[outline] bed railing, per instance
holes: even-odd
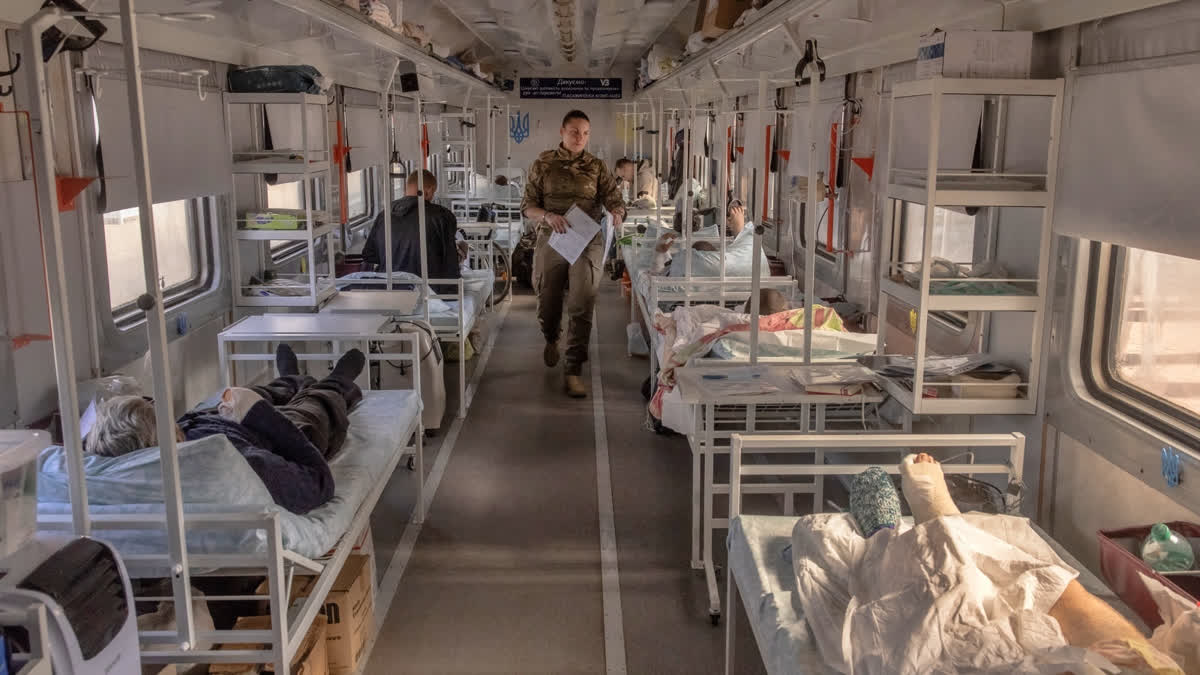
[[[733,521],[741,512],[742,495],[756,483],[742,480],[748,477],[809,477],[815,482],[827,476],[848,476],[860,473],[873,466],[879,466],[892,475],[899,474],[899,454],[950,448],[995,448],[999,451],[1007,451],[1007,461],[987,463],[948,463],[941,466],[945,474],[1007,476],[1010,485],[1020,483],[1023,471],[1025,436],[1019,433],[1002,434],[771,434],[755,435],[733,434],[730,455],[729,521]],[[745,453],[811,453],[824,452],[825,463],[775,464],[747,464],[742,461]],[[891,453],[898,453],[897,461],[888,463],[837,462],[830,459],[833,454]],[[816,510],[820,511],[823,504],[816,504]]]

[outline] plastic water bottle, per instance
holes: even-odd
[[[1164,523],[1157,523],[1151,528],[1151,532],[1144,542],[1142,549],[1142,558],[1154,571],[1163,572],[1181,571],[1193,569],[1195,561],[1195,556],[1189,541],[1173,532]]]

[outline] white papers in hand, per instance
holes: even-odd
[[[600,230],[600,225],[575,205],[564,215],[569,225],[565,233],[553,232],[547,242],[552,249],[559,253],[568,263],[573,265],[578,259],[591,241]]]

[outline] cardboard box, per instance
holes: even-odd
[[[327,625],[325,617],[318,615],[314,620],[291,663],[291,675],[329,675],[327,647]],[[208,672],[213,675],[239,675],[262,672],[262,664],[225,664],[210,664]],[[240,617],[235,625],[235,630],[269,630],[271,626],[271,616]],[[256,644],[239,645],[225,644],[220,647],[224,650],[255,649],[264,649],[266,645]]]
[[[330,675],[345,675],[354,671],[365,656],[365,648],[374,627],[372,583],[369,577],[369,557],[361,555],[350,555],[325,601],[325,617],[328,623],[327,642]]]
[[[714,39],[719,37],[733,27],[741,16],[752,4],[750,0],[710,0],[707,9],[700,31],[705,38]]]
[[[357,543],[355,550],[367,551],[366,555],[349,555],[325,600],[322,612],[327,624],[326,640],[329,668],[328,675],[346,675],[354,671],[365,656],[366,647],[374,628],[374,602],[375,590],[373,566],[373,544],[368,528]],[[293,577],[291,600],[294,604],[310,595],[315,577]],[[261,595],[267,595],[267,586],[265,581],[256,592]]]
[[[936,31],[921,37],[918,48],[916,77],[921,80],[936,77],[961,78],[1028,78],[1030,74],[1032,51],[1032,33],[1027,31]]]
[[[378,594],[378,569],[374,553],[373,536],[370,526],[368,525],[351,550],[351,555],[360,555],[368,557],[368,572],[371,583],[371,594],[374,599]]]

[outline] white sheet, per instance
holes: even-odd
[[[1062,672],[1069,663],[1077,674],[1105,672],[1096,668],[1106,664],[1100,657],[1067,646],[1057,624],[1047,613],[1077,574],[1035,533],[1025,518],[976,514],[941,518],[913,527],[905,523],[864,540],[847,514],[819,514],[798,519],[792,535],[792,555],[800,603],[824,661],[840,672],[893,675],[967,672],[1024,673]]]
[[[335,481],[335,495],[330,502],[303,515],[288,512],[274,504],[231,506],[227,503],[184,503],[186,513],[277,512],[283,536],[283,548],[308,557],[320,557],[334,547],[345,532],[358,509],[376,482],[389,478],[381,474],[386,462],[408,442],[403,433],[421,415],[420,397],[412,390],[364,391],[364,399],[350,414],[350,425],[344,446],[329,464]],[[259,531],[199,529],[188,533],[188,550],[192,553],[244,553],[265,551],[265,535]],[[163,529],[121,531],[107,530],[96,533],[109,541],[123,554],[162,553],[167,549]],[[92,514],[161,513],[163,507],[160,496],[156,504],[144,498],[124,503],[92,504]],[[88,475],[89,494],[99,494],[104,490],[123,489],[102,476]],[[41,513],[70,513],[70,504],[46,500],[43,496],[38,508]],[[212,475],[181,475],[187,495],[189,481],[211,481]],[[140,493],[155,490],[154,486],[139,485]],[[147,472],[148,480],[162,476]],[[64,469],[60,483],[66,485]],[[65,491],[61,487],[55,494],[61,495]],[[218,440],[229,445],[222,435]]]
[[[735,578],[767,672],[772,675],[821,674],[837,672],[825,665],[821,658],[800,601],[790,548],[792,536],[798,517],[743,515],[732,521],[729,534],[729,569]],[[1136,616],[1094,575],[1089,572],[1046,534],[1031,525],[1034,531],[1072,568],[1080,570],[1078,580],[1087,590],[1112,606],[1138,626]],[[846,518],[846,515],[829,515],[836,518]]]

